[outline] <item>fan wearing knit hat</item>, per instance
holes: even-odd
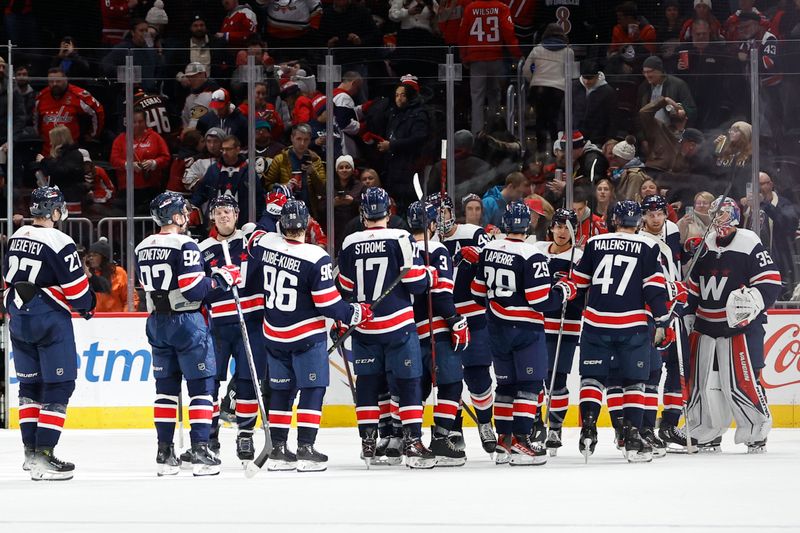
[[[698,20],[704,20],[710,25],[711,38],[714,40],[722,40],[722,25],[718,19],[712,14],[712,0],[694,0],[693,4],[694,10],[693,16],[685,21],[680,33],[680,42],[692,42],[692,35],[691,31],[693,23]]]
[[[611,180],[615,188],[615,195],[618,200],[635,199],[643,182],[649,178],[644,169],[644,164],[636,155],[636,141],[635,137],[629,135],[622,141],[616,144],[612,150],[613,155],[610,162],[612,170],[611,175]]]

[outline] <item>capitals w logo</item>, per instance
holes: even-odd
[[[701,296],[703,300],[721,301],[723,292],[728,279],[727,275],[721,278],[700,276],[700,286]]]

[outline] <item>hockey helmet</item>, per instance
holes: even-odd
[[[407,219],[410,229],[415,232],[422,232],[437,220],[437,211],[433,204],[427,202],[417,201],[408,206]]]
[[[212,220],[213,220],[214,211],[219,208],[231,208],[238,217],[239,209],[238,203],[234,197],[228,194],[224,194],[212,199],[209,205],[208,211]]]
[[[712,202],[709,212],[712,226],[718,236],[724,237],[732,233],[734,227],[739,225],[741,218],[740,208],[732,198],[720,196]]]
[[[305,203],[300,200],[290,199],[281,207],[280,226],[282,232],[289,230],[293,231],[304,230],[308,227],[309,219],[309,212]]]
[[[624,200],[619,202],[614,206],[613,215],[615,226],[620,227],[625,227],[634,228],[639,226],[642,216],[642,209],[639,203],[633,200]]]
[[[158,226],[165,226],[170,224],[174,224],[173,217],[176,214],[181,214],[185,213],[186,207],[186,202],[183,196],[177,193],[168,191],[159,194],[150,204],[150,210],[151,216]]]
[[[450,196],[444,192],[429,194],[427,201],[434,206],[437,214],[436,218],[437,230],[440,234],[445,234],[450,231],[456,223],[454,202]]]
[[[55,211],[59,211],[61,217],[60,220],[65,220],[69,217],[64,196],[58,186],[43,186],[34,190],[31,196],[30,212],[32,217],[51,218]]]
[[[555,225],[562,224],[566,224],[568,220],[573,227],[573,231],[576,227],[577,229],[578,221],[577,215],[573,209],[558,208],[555,212],[551,220],[549,225],[549,229],[552,229]]]
[[[667,201],[663,196],[659,195],[648,195],[642,200],[641,204],[641,208],[644,214],[650,211],[663,211],[665,214],[667,211]]]
[[[363,192],[361,198],[361,213],[364,219],[369,220],[380,220],[389,216],[390,202],[390,198],[387,192],[383,189],[379,187],[370,187]]]
[[[507,234],[522,234],[526,233],[530,224],[531,218],[530,210],[524,202],[520,201],[516,201],[507,205],[506,211],[502,214],[502,229]]]

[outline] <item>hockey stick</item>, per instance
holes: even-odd
[[[437,386],[436,367],[436,354],[433,321],[432,294],[433,287],[430,287],[427,292],[427,308],[429,331],[429,335],[431,350],[431,370],[432,386],[434,390]],[[426,268],[430,268],[429,245],[429,238],[428,234],[429,222],[427,219],[427,210],[423,205],[423,223],[424,229],[423,234],[424,240],[425,264]],[[413,184],[418,200],[422,201],[424,197],[422,188],[420,186],[419,173],[415,173],[413,179]]]
[[[551,429],[550,420],[550,416],[551,402],[555,379],[557,366],[560,354],[560,350],[563,336],[563,330],[568,300],[565,298],[562,305],[559,328],[553,367],[551,378],[547,394],[546,410],[548,419],[548,434]],[[574,264],[574,254],[576,246],[575,237],[575,230],[570,221],[566,219],[566,225],[570,234],[572,245],[570,255],[570,264],[567,276],[567,280],[571,276]]]
[[[682,325],[682,320],[678,317],[673,318],[673,328],[677,331],[676,340],[676,348],[678,360],[678,366],[682,399],[682,409],[685,421],[684,428],[686,439],[687,454],[691,454],[695,452],[691,437],[689,419],[688,414],[689,392],[687,388],[687,377],[683,357],[683,349],[681,333]]]
[[[241,305],[238,289],[237,285],[232,285],[231,289],[235,302],[238,318],[247,360],[256,395],[261,418],[261,427],[265,436],[265,443],[263,449],[256,458],[252,462],[248,463],[245,469],[245,474],[247,478],[251,478],[256,475],[266,462],[272,447],[271,439],[268,426],[267,412],[264,405],[259,384],[249,337]],[[232,265],[230,254],[229,245],[226,239],[221,242],[226,265]]]
[[[346,371],[346,375],[351,393],[354,405],[356,405],[356,393],[355,384],[349,362],[347,358],[345,353],[343,344],[340,344],[337,348],[337,350],[342,359]]]
[[[184,434],[183,411],[182,388],[182,379],[181,381],[181,386],[179,389],[177,407],[178,440],[178,446],[182,454],[184,446]]]

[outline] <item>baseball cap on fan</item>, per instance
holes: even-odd
[[[217,89],[212,93],[211,100],[209,106],[213,109],[222,109],[226,107],[230,102],[230,95],[226,89]]]
[[[206,69],[205,65],[199,62],[191,62],[185,67],[184,75],[188,76],[192,76],[201,73],[205,73]]]

